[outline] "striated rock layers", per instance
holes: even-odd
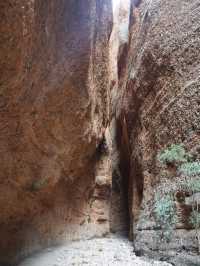
[[[129,161],[129,188],[130,212],[133,228],[132,228],[135,246],[137,251],[165,259],[170,259],[177,265],[200,265],[199,258],[195,257],[197,246],[194,230],[189,230],[183,225],[177,227],[169,243],[163,243],[155,224],[154,202],[155,198],[155,189],[158,185],[162,188],[162,179],[168,179],[169,184],[173,182],[173,178],[176,177],[172,167],[168,167],[163,170],[156,158],[160,151],[172,144],[183,144],[188,152],[195,149],[199,159],[198,149],[200,138],[200,23],[199,19],[200,13],[200,5],[198,0],[186,1],[173,0],[167,1],[156,0],[150,1],[144,0],[139,7],[133,11],[127,59],[124,70],[124,76],[121,81],[121,92],[122,96],[118,106],[118,119],[122,128],[127,132],[130,152]]]

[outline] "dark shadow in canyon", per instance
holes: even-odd
[[[114,169],[112,179],[111,207],[111,217],[110,226],[111,232],[118,233],[122,234],[128,237],[130,230],[130,222],[131,224],[130,215],[130,209],[131,205],[129,196],[130,192],[130,182],[129,178],[130,172],[130,155],[126,127],[118,120],[117,131],[117,145],[119,153],[118,164],[116,168]]]
[[[113,171],[112,182],[111,205],[111,219],[110,224],[111,232],[119,233],[123,233],[128,237],[129,235],[130,240],[134,240],[134,225],[137,223],[141,207],[143,196],[144,178],[143,174],[143,170],[141,164],[142,159],[140,158],[139,154],[131,154],[131,149],[129,141],[130,138],[128,132],[128,128],[125,116],[121,116],[117,123],[117,146],[119,154],[118,165]]]

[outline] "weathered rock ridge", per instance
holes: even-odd
[[[0,2],[1,32],[0,47],[0,166],[0,265],[10,265],[25,256],[42,248],[72,240],[104,235],[110,232],[127,231],[134,242],[135,249],[140,253],[171,260],[176,265],[199,265],[196,254],[195,232],[182,227],[176,230],[170,244],[160,244],[154,218],[153,206],[156,187],[163,182],[161,168],[156,159],[159,152],[173,143],[183,143],[189,152],[198,146],[200,138],[200,94],[200,20],[200,5],[197,0],[142,0],[90,0],[50,0],[8,1]],[[174,175],[167,169],[165,178],[172,180]]]

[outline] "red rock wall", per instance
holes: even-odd
[[[25,1],[0,1],[0,15],[1,19],[0,64],[1,77],[0,84],[0,163],[1,167],[0,176],[0,204],[1,208],[0,223],[0,246],[2,263],[13,258],[19,257],[46,246],[72,239],[108,232],[108,225],[99,227],[98,214],[94,214],[94,219],[90,216],[91,200],[94,196],[95,177],[96,165],[101,155],[98,146],[102,140],[109,117],[109,49],[108,45],[112,27],[112,13],[111,2],[107,0],[93,1],[74,1],[70,0],[48,1],[41,0]]]
[[[200,10],[197,0],[146,1],[122,1],[113,12],[111,0],[74,1],[70,0],[46,1],[42,0],[18,1],[9,1],[0,2],[1,31],[0,50],[0,166],[0,236],[0,264],[12,261],[49,245],[65,242],[70,240],[104,234],[112,230],[123,230],[130,226],[130,236],[134,238],[134,243],[137,250],[158,256],[158,249],[162,250],[161,258],[166,251],[175,254],[182,244],[192,253],[194,249],[194,231],[175,230],[173,245],[158,246],[157,233],[153,216],[154,189],[158,184],[162,186],[161,171],[156,159],[158,153],[172,143],[183,143],[189,151],[199,143],[199,67],[200,63],[199,52],[199,20]],[[192,262],[187,255],[188,265]],[[182,263],[180,258],[174,263]],[[173,177],[170,172],[168,179]]]
[[[161,245],[153,220],[154,216],[153,208],[155,187],[160,183],[161,187],[163,174],[157,159],[159,152],[174,143],[183,143],[188,151],[195,147],[200,140],[199,129],[200,122],[199,107],[199,91],[200,83],[199,79],[200,67],[199,23],[200,7],[198,1],[158,1],[144,1],[138,7],[133,8],[129,40],[127,62],[123,68],[124,76],[121,80],[121,90],[122,96],[118,103],[118,119],[123,127],[127,129],[131,152],[130,157],[130,181],[129,192],[131,215],[136,248],[142,252],[157,255],[159,250],[169,257],[174,261],[175,265],[185,263],[190,266],[193,262],[189,255],[184,255],[184,248],[191,252],[195,250],[196,241],[193,230],[176,230],[170,244]],[[169,181],[174,177],[172,171],[167,177]],[[175,255],[178,249],[181,254],[180,256]]]

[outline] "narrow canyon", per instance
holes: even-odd
[[[165,266],[169,265],[182,266],[200,266],[200,77],[200,0],[0,0],[0,167],[0,266],[33,266],[108,265]],[[61,256],[60,262],[57,257]]]

